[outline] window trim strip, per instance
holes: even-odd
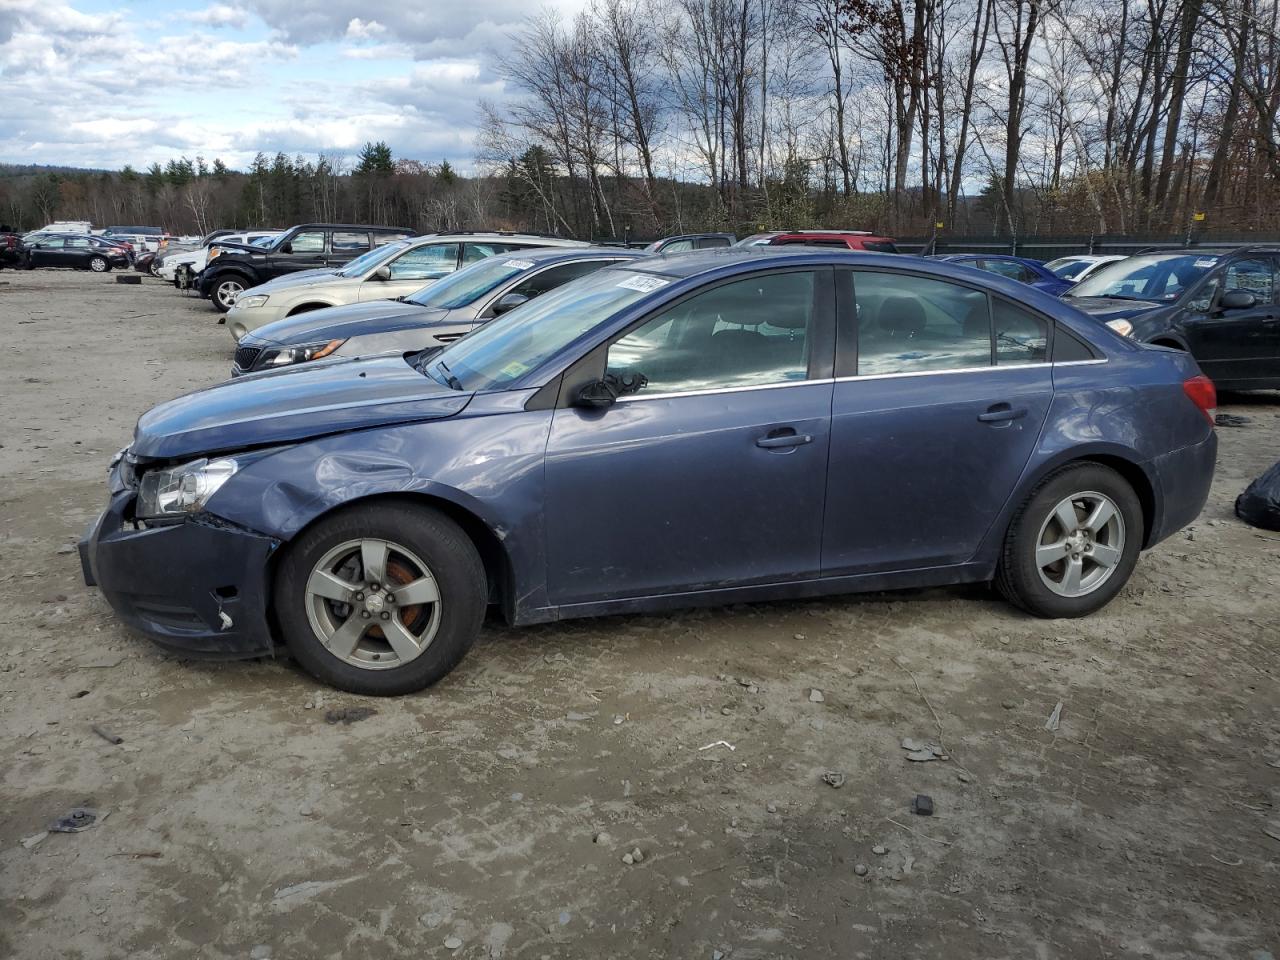
[[[811,386],[838,383],[966,373],[1036,369],[1105,364],[1110,361],[1104,358],[1084,360],[993,366],[954,368],[940,370],[864,375],[776,382],[777,383],[646,394],[634,394],[617,397],[616,403],[626,403],[647,400],[679,398],[776,389],[788,387]]]

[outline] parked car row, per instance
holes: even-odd
[[[1109,602],[1128,581],[1140,553],[1194,520],[1206,499],[1215,464],[1214,387],[1188,352],[1144,345],[1150,319],[1196,296],[1206,319],[1275,302],[1275,272],[1246,265],[1274,254],[1153,255],[1068,270],[1097,270],[1059,299],[1041,268],[1016,275],[997,257],[954,259],[891,255],[892,239],[847,231],[766,234],[739,242],[727,235],[681,235],[647,253],[518,234],[409,235],[386,228],[314,223],[289,229],[264,249],[218,240],[194,286],[212,297],[236,275],[225,318],[236,345],[230,380],[149,410],[111,467],[109,504],[79,545],[84,573],[125,621],[183,655],[253,658],[284,646],[317,678],[346,690],[382,696],[416,691],[447,675],[473,645],[488,607],[516,624],[701,604],[988,581],[1018,607],[1042,617],[1084,616]],[[365,235],[359,256],[335,239]]]

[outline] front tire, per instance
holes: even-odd
[[[148,266],[148,270],[151,276],[158,279],[161,279],[160,265],[157,261],[153,259]]]
[[[349,692],[377,696],[393,696],[419,691],[447,675],[462,659],[479,634],[486,606],[487,582],[483,565],[473,543],[455,522],[431,508],[396,502],[353,506],[325,518],[299,536],[282,559],[274,596],[274,610],[288,648],[297,661],[319,681]]]
[[[109,272],[111,268],[110,264],[106,258],[101,256],[92,256],[88,262],[88,269],[93,272],[98,273],[102,273]]]
[[[1007,533],[996,577],[996,586],[1007,600],[1030,614],[1047,618],[1073,618],[1089,615],[1107,604],[1124,586],[1133,572],[1144,536],[1143,508],[1133,488],[1117,471],[1097,463],[1076,463],[1063,467],[1040,482],[1016,514]]]
[[[211,300],[218,311],[224,313],[228,312],[240,294],[246,289],[245,282],[238,276],[229,275],[216,281],[211,292]]]

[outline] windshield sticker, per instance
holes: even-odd
[[[621,288],[625,288],[645,293],[661,288],[670,282],[665,279],[650,275],[637,275],[630,276],[616,285]]]
[[[1214,266],[1216,263],[1216,258],[1211,257],[1209,258],[1199,258],[1194,262],[1194,266],[1200,268],[1206,268]]]
[[[518,377],[528,369],[527,365],[518,361],[513,361],[502,368],[501,374],[505,377],[511,379]]]
[[[528,269],[534,266],[533,261],[516,259],[505,260],[504,266],[522,270]]]

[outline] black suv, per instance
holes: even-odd
[[[398,239],[414,236],[416,232],[407,228],[363,225],[311,223],[296,226],[288,230],[266,248],[239,244],[215,244],[211,246],[208,262],[199,279],[198,289],[201,296],[211,298],[217,309],[225,313],[242,291],[286,274],[308,271],[335,270],[369,250]]]
[[[1161,251],[1145,251],[1101,268],[1062,295],[1062,299],[1119,332],[1138,341],[1188,350],[1219,389],[1280,389],[1280,245],[1253,245],[1240,247],[1198,247]]]

